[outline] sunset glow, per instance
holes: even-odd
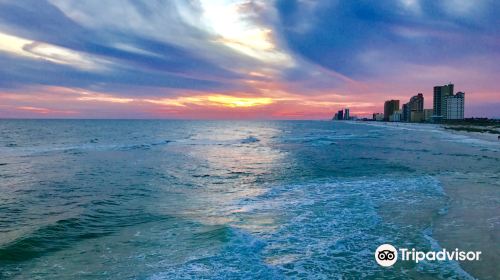
[[[208,96],[207,99],[210,102],[224,106],[231,107],[251,107],[256,106],[267,105],[273,103],[272,99],[270,98],[258,98],[260,97],[248,98],[237,97],[229,96],[217,95],[215,96]]]
[[[33,19],[30,8],[10,3],[0,3],[0,10],[0,117],[54,117],[173,118],[300,118],[329,119],[339,108],[350,107],[352,115],[365,116],[381,111],[384,100],[396,98],[405,101],[418,92],[424,93],[426,109],[432,107],[432,87],[451,82],[467,94],[465,116],[499,117],[500,90],[496,83],[500,70],[498,62],[500,56],[497,39],[500,30],[495,22],[497,5],[480,1],[472,7],[465,1],[445,1],[441,4],[420,0],[412,1],[394,0],[390,10],[385,4],[377,3],[362,6],[352,3],[340,5],[326,1],[290,1],[296,3],[233,0],[199,1],[173,1],[156,5],[152,3],[137,5],[122,2],[121,9],[95,1],[38,1],[37,8],[46,12]]]

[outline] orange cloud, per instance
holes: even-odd
[[[235,108],[240,107],[249,107],[267,105],[271,104],[275,101],[271,98],[267,97],[240,97],[227,95],[215,94],[213,95],[187,96],[172,98],[156,99],[147,99],[143,100],[150,103],[168,106],[172,106],[185,107],[190,105],[209,106],[218,106]]]
[[[36,107],[26,106],[20,106],[15,108],[18,110],[27,111],[33,113],[45,115],[51,114],[55,115],[59,115],[63,114],[64,115],[69,115],[76,114],[79,112],[67,110],[55,110],[47,108]]]
[[[325,93],[317,92],[310,96],[306,96],[295,93],[291,93],[281,84],[277,83],[259,82],[263,87],[252,93],[239,92],[235,93],[210,93],[195,91],[185,92],[181,91],[177,92],[170,90],[164,94],[175,95],[167,98],[155,97],[140,97],[128,98],[109,93],[90,91],[77,88],[51,87],[28,88],[21,92],[0,93],[0,101],[18,111],[50,116],[51,115],[72,114],[83,117],[92,116],[110,117],[108,116],[122,117],[135,116],[160,118],[164,117],[183,118],[222,118],[226,119],[235,118],[241,119],[246,118],[281,118],[298,119],[302,118],[321,119],[329,118],[337,110],[344,107],[350,107],[354,115],[355,110],[366,111],[375,106],[371,103],[356,102],[344,95],[337,93]]]

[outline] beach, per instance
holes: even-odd
[[[486,172],[477,173],[465,171],[461,172],[457,169],[438,176],[445,192],[449,199],[448,204],[442,215],[434,221],[433,234],[440,246],[448,248],[466,248],[470,250],[479,250],[485,253],[483,257],[495,263],[500,262],[500,227],[500,218],[498,214],[500,202],[499,193],[500,186],[498,174]],[[500,145],[496,134],[490,133],[471,132],[462,130],[453,130],[445,129],[446,125],[434,124],[390,123],[375,123],[376,126],[380,125],[400,129],[430,130],[434,133],[442,134],[451,141],[458,141],[475,145],[484,145],[484,149],[491,149],[497,152]],[[480,279],[495,279],[500,277],[500,270],[486,261],[480,262],[464,262],[460,265],[472,275]],[[464,161],[463,167],[468,167]],[[497,156],[496,161],[500,161]]]
[[[486,129],[496,130],[499,133],[487,132],[479,132],[469,131],[472,129],[484,129],[486,126],[464,125],[453,125],[445,124],[423,123],[390,122],[373,122],[360,122],[362,123],[370,125],[379,126],[396,127],[412,129],[426,129],[432,131],[438,131],[441,133],[448,133],[454,135],[466,137],[473,139],[483,140],[495,143],[499,141],[498,136],[500,135],[500,131],[493,126],[491,127],[486,127]],[[359,122],[347,121],[353,123],[359,123]]]
[[[0,191],[0,276],[5,279],[56,278],[220,279],[225,278],[252,279],[336,278],[439,279],[497,279],[499,254],[500,146],[498,142],[471,137],[467,134],[451,132],[435,125],[316,121],[174,121],[150,120],[2,120],[0,144]],[[375,249],[386,242],[398,248],[414,248],[424,251],[445,249],[481,250],[483,258],[476,262],[436,261],[398,262],[391,268],[380,267],[374,260]]]

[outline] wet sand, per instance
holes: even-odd
[[[438,242],[439,246],[448,250],[460,249],[466,251],[482,251],[480,261],[468,261],[460,262],[461,268],[474,278],[481,279],[500,279],[500,215],[500,173],[494,173],[490,170],[482,172],[476,168],[469,168],[467,165],[480,163],[481,157],[479,156],[473,160],[450,162],[444,165],[448,166],[439,171],[435,175],[442,185],[444,191],[449,199],[446,209],[434,219],[432,229],[432,238]],[[483,146],[490,151],[494,150],[499,151],[500,143],[496,134],[450,130],[439,124],[430,124],[378,122],[367,122],[374,126],[381,126],[443,134],[448,140],[452,138],[464,143],[469,143],[474,146]],[[430,168],[428,166],[419,164],[417,168],[422,169]],[[489,156],[494,156],[499,153],[490,153]],[[500,164],[500,160],[496,159],[496,163]],[[425,160],[430,161],[431,157]]]
[[[468,177],[448,176],[439,176],[447,195],[450,199],[447,211],[444,215],[436,219],[433,229],[433,236],[443,248],[450,250],[457,248],[467,251],[480,251],[482,252],[480,261],[468,261],[460,262],[460,266],[471,275],[479,279],[500,279],[500,268],[498,265],[500,262],[500,199],[499,195],[500,187],[500,180],[497,179],[497,184],[485,183],[483,177],[474,175],[466,176]],[[494,174],[489,174],[492,176],[499,176]]]

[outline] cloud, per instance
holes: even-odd
[[[53,45],[34,41],[10,35],[4,33],[0,33],[0,50],[15,55],[35,59],[39,59],[59,64],[67,65],[84,70],[96,70],[96,71],[105,69],[107,62],[103,60],[65,48],[60,47]]]
[[[82,9],[79,13],[69,11],[65,13],[58,7],[44,1],[34,1],[31,6],[8,2],[0,2],[0,31],[4,35],[1,39],[10,38],[9,42],[2,40],[8,46],[19,45],[19,51],[9,53],[33,57],[42,57],[51,62],[71,65],[86,70],[74,75],[90,77],[94,85],[101,83],[121,83],[142,85],[146,82],[154,85],[178,88],[209,84],[214,87],[221,80],[238,78],[238,74],[228,69],[224,69],[189,49],[178,46],[178,39],[160,40],[151,34],[147,27],[151,25],[145,15],[141,27],[146,30],[137,29],[132,33],[127,33],[128,19],[137,18],[137,14],[118,14],[114,17],[104,13],[108,10],[90,1],[84,4],[75,3],[74,7]],[[68,15],[78,18],[75,14],[92,16],[96,12],[94,19],[97,24],[90,25],[84,20],[77,22]],[[38,79],[31,82],[29,78],[35,74],[23,71],[27,75],[19,77],[19,83],[37,83]],[[104,66],[111,67],[111,74],[107,73],[100,74],[93,70]],[[107,20],[120,24],[126,24],[125,28],[107,26]],[[123,4],[125,10],[130,9],[138,11],[137,4]],[[180,26],[179,22],[172,21],[171,26]],[[43,16],[37,15],[34,8],[38,8]],[[159,25],[157,32],[162,35],[161,29]],[[12,63],[10,67],[16,67],[18,63]],[[56,83],[50,77],[48,83]],[[190,29],[185,32],[196,33]],[[90,56],[92,60],[82,59]],[[60,80],[61,85],[68,83]],[[135,79],[130,79],[131,74]],[[41,26],[44,28],[32,28]],[[180,34],[177,38],[183,38]],[[23,66],[22,59],[20,65]]]
[[[499,11],[499,5],[491,2],[489,9],[476,9],[472,16],[450,12],[450,5],[456,9],[468,1],[453,1],[443,6],[434,1],[391,1],[375,2],[371,1],[331,3],[322,5],[321,9],[316,9],[310,24],[315,24],[306,30],[297,31],[295,25],[300,25],[310,17],[310,11],[302,12],[302,6],[308,6],[300,1],[278,1],[277,7],[282,21],[285,25],[283,29],[288,44],[295,52],[313,63],[318,64],[347,76],[359,79],[372,75],[384,74],[385,70],[390,71],[405,63],[434,64],[444,64],[482,53],[499,54],[498,41],[493,41],[490,36],[494,34],[498,35],[500,30],[498,18],[493,16],[492,11]],[[381,62],[386,65],[391,62],[395,65],[382,69],[376,65]],[[419,11],[410,14],[404,9],[395,9],[402,5],[412,11]],[[487,1],[477,1],[477,6],[486,6]]]
[[[406,98],[418,91],[427,91],[428,98],[433,85],[454,81],[459,89],[481,93],[468,95],[476,111],[487,98],[498,98],[496,82],[500,67],[496,62],[500,57],[500,40],[499,3],[487,0],[470,1],[460,0],[431,1],[427,0],[348,1],[277,0],[272,3],[262,0],[207,0],[137,1],[87,0],[44,0],[10,1],[0,0],[0,62],[7,67],[0,68],[0,89],[9,102],[9,114],[21,108],[44,108],[59,112],[70,111],[79,116],[133,116],[225,117],[242,112],[242,116],[295,117],[324,117],[343,106],[349,106],[364,114],[391,96]],[[68,97],[60,92],[79,92]],[[32,98],[13,100],[13,96]]]

